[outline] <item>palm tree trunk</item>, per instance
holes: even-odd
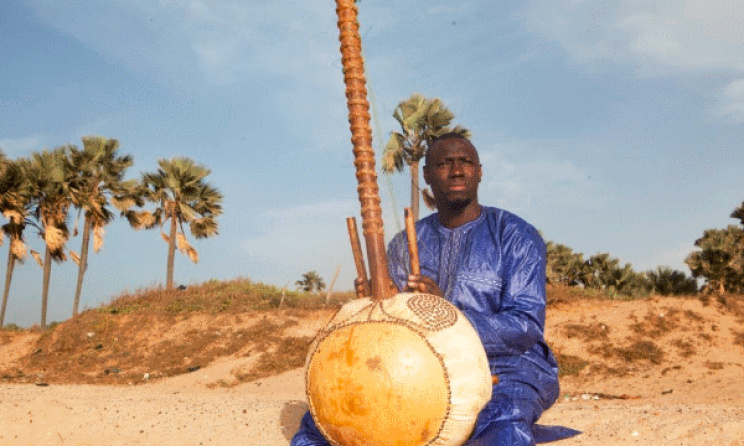
[[[419,218],[419,198],[420,194],[419,185],[419,161],[412,161],[410,165],[411,181],[411,208],[414,221],[417,221]]]
[[[9,249],[7,264],[4,290],[2,302],[2,306],[0,310],[0,327],[3,327],[4,323],[4,318],[6,313],[6,309],[11,281],[15,263],[15,257],[14,257],[11,249]]]
[[[170,230],[168,248],[167,271],[166,289],[173,289],[174,258],[175,256],[177,223],[174,209],[171,214],[171,226]]]
[[[90,234],[92,223],[90,218],[87,214],[85,217],[80,258],[78,268],[78,273],[76,289],[72,311],[73,317],[78,314],[78,310],[84,276],[87,269],[87,261],[88,255]]]
[[[48,299],[49,284],[50,280],[51,268],[51,250],[47,245],[45,252],[43,275],[42,305],[41,314],[41,320],[40,325],[42,329],[46,328],[46,318]]]

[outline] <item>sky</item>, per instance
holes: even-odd
[[[597,0],[529,1],[360,0],[358,4],[375,148],[379,152],[398,125],[391,115],[398,103],[414,93],[441,98],[456,116],[453,122],[469,128],[485,171],[479,197],[482,204],[508,209],[535,225],[547,239],[589,256],[604,251],[640,272],[664,265],[689,273],[684,261],[705,229],[736,224],[728,215],[744,201],[744,26],[744,4],[739,0]],[[328,285],[340,264],[336,289],[350,290],[355,273],[344,219],[360,214],[333,2],[314,0],[179,0],[126,0],[90,1],[6,0],[0,5],[0,147],[10,159],[66,144],[81,146],[83,135],[98,135],[119,140],[121,153],[135,157],[127,178],[156,171],[158,159],[185,155],[212,170],[207,180],[225,195],[217,238],[192,241],[201,258],[197,265],[177,252],[174,282],[186,285],[241,277],[292,289],[303,273],[315,269]],[[165,284],[167,247],[156,230],[134,232],[122,218],[107,226],[103,250],[90,258],[80,308],[96,308],[120,294]],[[40,321],[42,271],[31,258],[15,269],[5,321],[27,327]],[[386,240],[399,231],[409,195],[407,174],[379,177]],[[77,271],[74,263],[53,264],[47,322],[70,318]],[[29,229],[28,247],[42,252],[41,240]],[[80,236],[70,239],[68,248],[80,252]],[[0,258],[6,259],[8,242],[0,248]]]

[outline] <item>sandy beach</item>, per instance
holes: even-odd
[[[553,305],[549,311],[548,337],[554,348],[566,358],[585,358],[585,367],[578,373],[563,377],[561,397],[543,416],[539,424],[567,426],[583,433],[552,444],[566,446],[589,445],[703,445],[744,446],[744,346],[737,344],[742,329],[741,314],[717,304],[690,299],[661,298],[634,302],[586,301]],[[49,382],[45,385],[10,383],[0,384],[0,446],[63,445],[213,445],[238,444],[246,446],[287,445],[306,408],[302,367],[250,382],[227,386],[215,386],[256,360],[251,357],[223,357],[194,372],[141,384],[94,385]],[[623,357],[622,346],[652,336],[664,359]],[[33,343],[20,336],[0,347],[0,359],[12,362],[18,358],[18,349],[33,349]]]

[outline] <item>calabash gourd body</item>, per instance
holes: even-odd
[[[491,398],[492,380],[486,355],[476,331],[460,311],[444,299],[428,294],[403,293],[377,302],[369,298],[358,299],[345,304],[311,344],[306,363],[306,390],[311,413],[319,429],[333,446],[458,446],[465,442],[471,433],[479,412]]]

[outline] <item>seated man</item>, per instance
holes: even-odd
[[[554,403],[559,393],[556,360],[544,340],[545,302],[545,245],[536,229],[517,216],[499,209],[481,206],[478,201],[478,188],[482,174],[478,153],[470,141],[458,134],[445,134],[432,142],[425,158],[424,179],[431,188],[438,212],[420,220],[416,225],[422,275],[410,275],[406,234],[398,234],[389,244],[388,257],[391,276],[398,289],[440,295],[459,308],[476,329],[485,348],[492,374],[499,379],[494,386],[491,400],[480,413],[473,432],[465,446],[529,446],[535,444],[531,428],[542,413]],[[300,430],[292,441],[291,446],[324,446],[328,444],[317,429],[309,413],[304,416]]]

